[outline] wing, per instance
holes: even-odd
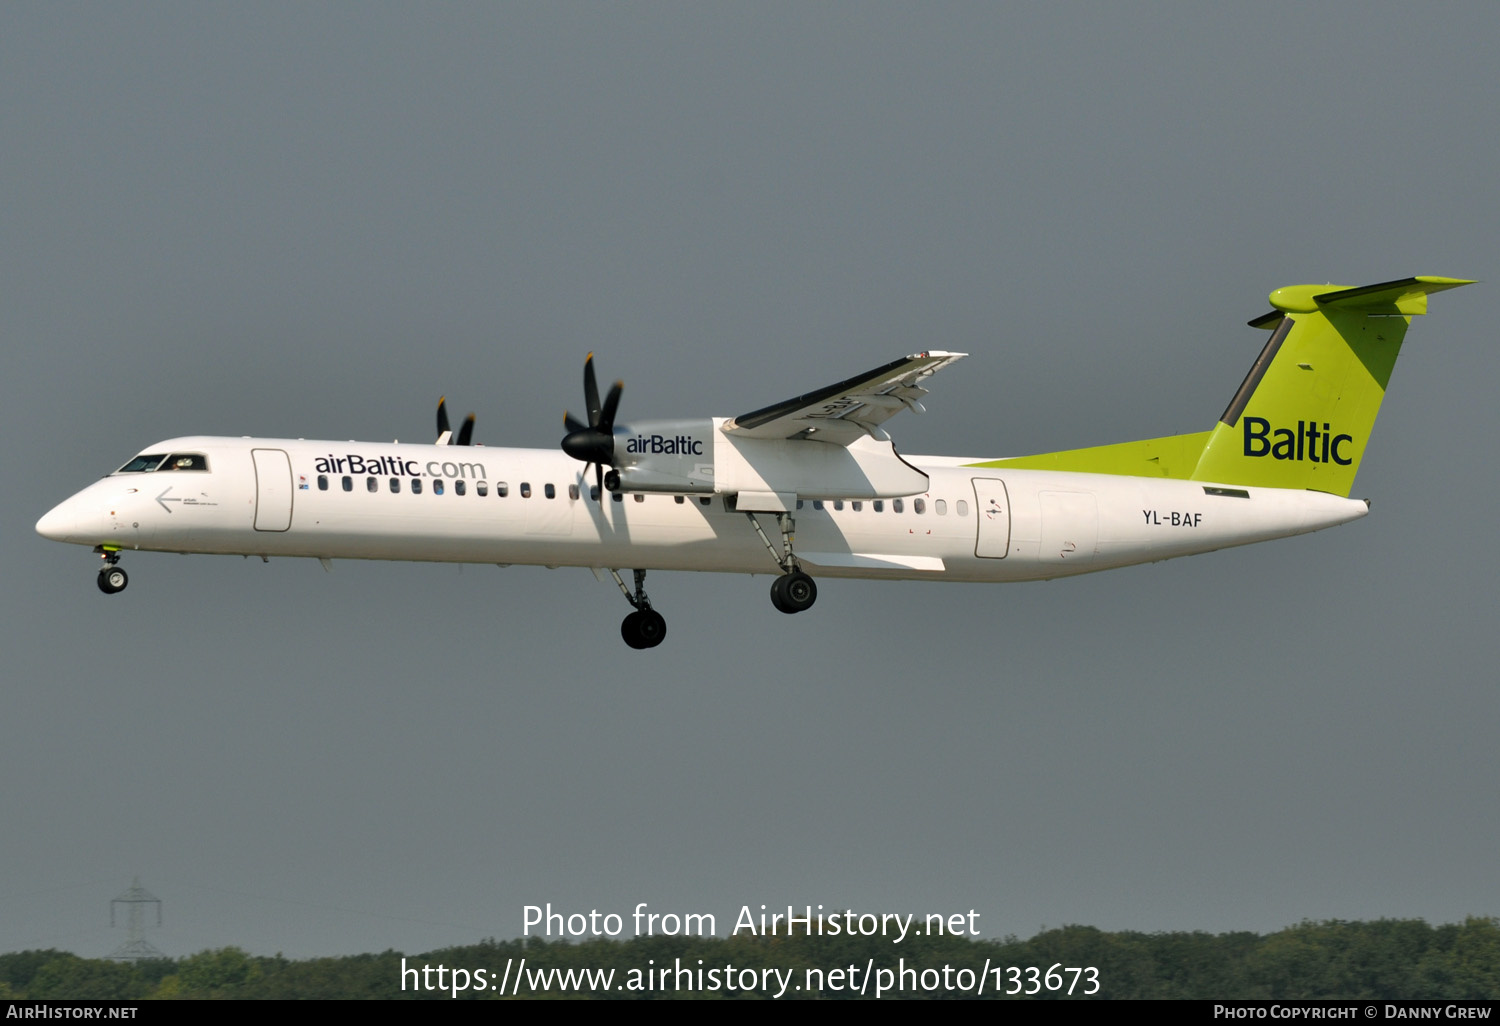
[[[769,439],[807,438],[845,446],[867,435],[883,441],[889,438],[878,425],[906,407],[922,413],[924,407],[917,400],[928,392],[917,383],[967,354],[933,351],[912,355],[833,385],[735,417],[723,427],[724,432],[742,437]]]

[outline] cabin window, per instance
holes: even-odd
[[[942,499],[935,500],[935,511],[937,515],[946,515],[947,509],[946,501]]]
[[[677,495],[673,497],[676,504],[684,504],[685,497],[681,495]]]
[[[913,500],[913,504],[914,512],[919,515],[924,514],[926,510],[926,504],[924,498],[918,497]]]
[[[318,475],[318,487],[320,491],[327,491],[329,486],[328,477],[325,475]]]
[[[635,502],[639,503],[644,501],[645,497],[643,493],[636,493],[633,498]]]
[[[577,500],[580,496],[578,485],[576,483],[568,485],[568,496],[570,500]]]
[[[346,492],[352,492],[353,488],[352,476],[346,475],[342,477],[342,489]]]
[[[824,502],[821,500],[814,500],[813,507],[815,511],[823,511],[824,507]]]
[[[554,499],[556,496],[556,492],[554,484],[550,483],[544,484],[544,494],[547,499]]]
[[[613,501],[618,503],[623,501],[623,493],[619,492],[613,492],[612,497]]]
[[[396,494],[401,491],[399,478],[391,478],[389,481],[389,489],[391,493]]]
[[[497,497],[504,498],[508,496],[508,483],[501,481],[503,482],[497,482],[495,488],[495,493]]]
[[[898,498],[893,500],[892,507],[893,512],[898,513],[902,513],[904,510],[904,505],[903,500]]]
[[[378,491],[378,480],[374,477],[367,477],[367,492],[374,493]]]
[[[433,483],[433,494],[438,495],[443,495],[445,490],[445,482],[441,479],[436,479]]]
[[[863,510],[863,501],[856,500],[851,502],[851,509],[856,512]]]
[[[411,492],[414,494],[421,494],[423,489],[422,486],[422,482],[420,478],[413,478],[411,481]]]
[[[531,497],[531,487],[529,483],[523,481],[520,486],[520,496],[524,499]]]
[[[704,496],[699,499],[701,505],[705,507],[709,506],[711,503],[711,498],[707,496]]]
[[[795,508],[798,510],[802,510],[804,507],[804,500],[799,498],[796,502]]]
[[[956,507],[957,515],[961,517],[968,515],[968,506],[965,500],[959,499],[956,503]]]
[[[873,511],[877,513],[884,511],[884,500],[875,500],[873,503]]]
[[[454,481],[454,488],[455,494],[460,495],[466,494],[466,484],[462,479]]]
[[[598,485],[594,485],[589,488],[590,499],[596,502],[599,500],[600,493]]]
[[[844,500],[834,500],[833,506],[835,511],[842,511],[844,508]]]
[[[488,494],[488,490],[486,482],[480,481],[476,483],[476,494],[481,497],[486,497]]]

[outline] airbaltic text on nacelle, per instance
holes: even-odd
[[[909,936],[978,936],[979,912],[915,914],[860,912],[851,909],[827,910],[824,905],[786,906],[785,914],[761,904],[755,912],[750,905],[742,905],[728,935],[746,934],[753,936],[884,936],[899,944]],[[656,912],[642,901],[628,915],[591,909],[588,913],[555,911],[550,903],[523,906],[523,936],[565,937],[596,936],[620,937],[629,922],[633,936],[716,936],[718,919],[711,913]]]
[[[703,455],[703,441],[688,435],[664,436],[657,433],[648,436],[640,435],[630,438],[626,446],[626,452],[634,454]]]

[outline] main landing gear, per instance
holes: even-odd
[[[747,517],[772,557],[784,572],[772,582],[770,593],[773,605],[781,612],[791,614],[804,611],[813,605],[817,596],[817,588],[813,579],[800,569],[793,551],[793,537],[794,521],[788,513],[780,512],[776,514],[782,537],[783,549],[779,554],[766,535],[754,513],[746,512]]]
[[[633,595],[616,570],[610,569],[611,574],[629,603],[634,607],[634,611],[625,617],[621,625],[621,636],[629,647],[640,650],[655,647],[663,642],[666,632],[665,618],[652,608],[644,589],[646,570],[633,570],[635,587]]]
[[[753,513],[746,512],[750,523],[783,573],[772,582],[770,591],[773,604],[779,611],[789,614],[805,611],[816,602],[817,588],[815,581],[800,569],[793,551],[793,520],[787,512],[776,513],[782,539],[782,551],[778,553]],[[664,640],[666,629],[665,618],[653,609],[644,589],[646,570],[634,570],[634,590],[627,586],[617,569],[609,569],[610,574],[633,609],[621,622],[621,635],[626,644],[635,650],[654,648]]]
[[[101,592],[108,595],[112,595],[124,590],[128,584],[128,576],[122,567],[118,566],[120,558],[119,552],[100,549],[105,565],[100,569],[97,579],[97,584]]]
[[[799,570],[795,570],[773,579],[770,591],[772,603],[781,612],[791,614],[803,611],[811,607],[816,600],[817,590],[814,580],[807,574]]]

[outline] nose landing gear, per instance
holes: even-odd
[[[118,566],[120,556],[118,551],[100,549],[105,565],[100,569],[97,579],[97,584],[101,592],[108,595],[112,595],[124,590],[128,584],[128,576],[122,567]]]

